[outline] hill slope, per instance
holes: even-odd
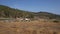
[[[23,17],[32,18],[37,17],[41,18],[45,18],[54,19],[60,19],[60,15],[58,15],[46,12],[40,12],[34,13],[36,12],[30,12],[22,10],[11,8],[7,6],[1,5],[0,6],[0,17],[9,18],[14,18],[21,17],[25,18]]]
[[[24,11],[25,10],[20,10],[8,7],[9,6],[0,5],[0,17],[6,17],[4,18],[9,17],[7,18],[14,17],[12,18],[21,17],[29,17],[27,16],[31,17],[29,16],[33,13],[32,12]]]

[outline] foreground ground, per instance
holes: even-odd
[[[22,22],[10,22],[12,23],[8,22],[0,22],[0,34],[60,34],[60,22],[56,23],[55,22],[43,21],[24,21]]]

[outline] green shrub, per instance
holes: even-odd
[[[57,20],[52,20],[54,21],[52,22],[59,23],[59,21]]]

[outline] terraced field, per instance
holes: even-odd
[[[0,34],[60,34],[60,22],[56,23],[55,22],[43,21],[39,21],[35,20],[37,21],[25,21],[21,22],[23,21],[19,22],[0,22]]]

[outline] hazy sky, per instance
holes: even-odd
[[[0,5],[6,5],[13,8],[22,9],[23,10],[36,12],[43,11],[49,12],[57,14],[60,14],[60,0],[0,0]]]

